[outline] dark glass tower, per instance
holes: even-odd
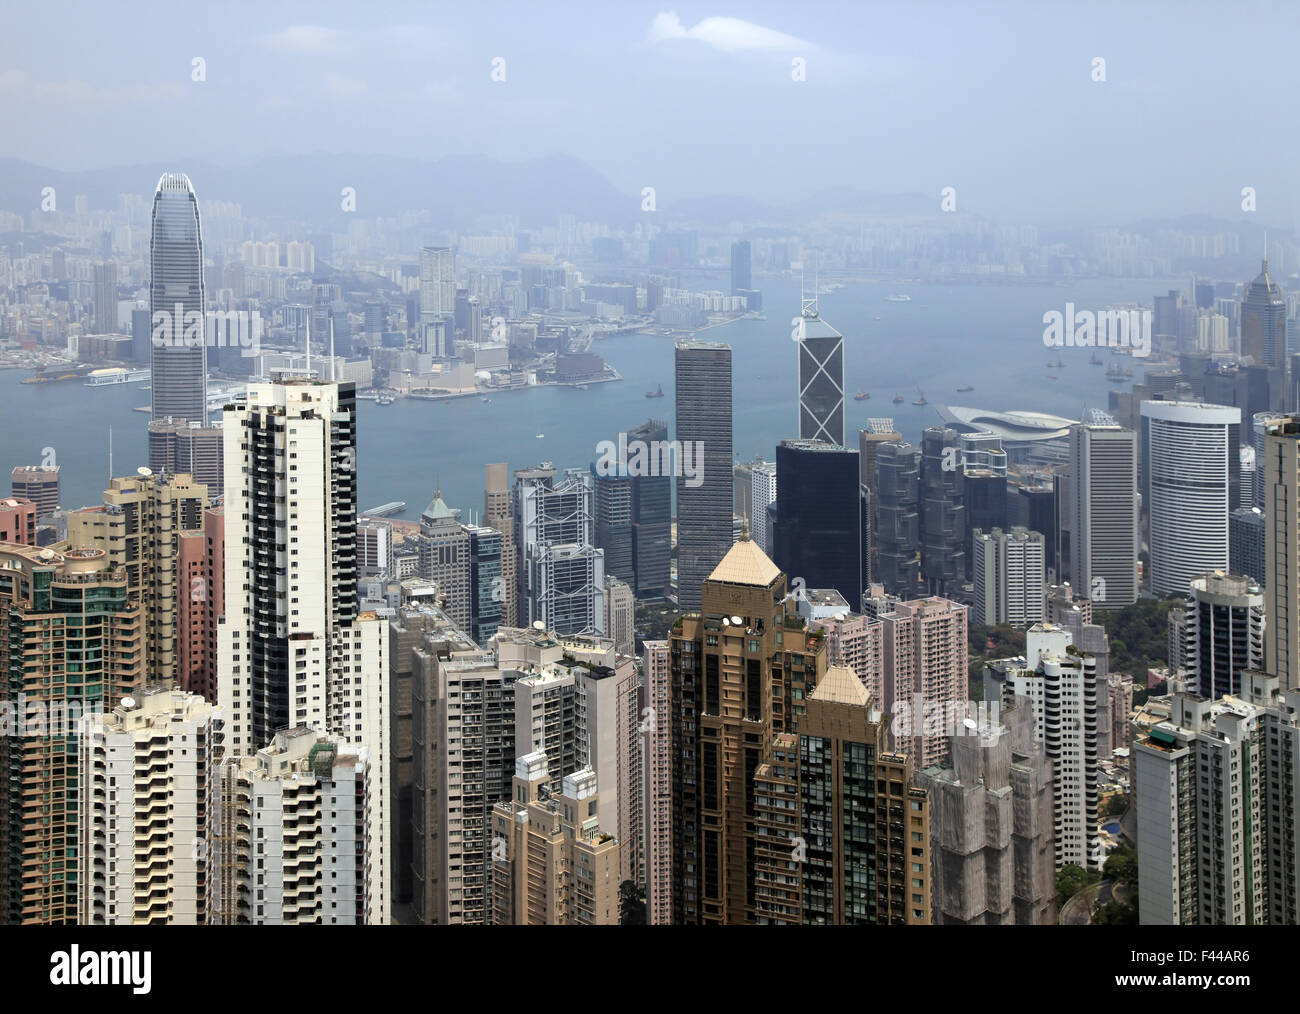
[[[151,419],[171,418],[207,423],[206,386],[206,330],[202,240],[197,199],[189,178],[184,173],[166,173],[159,179],[152,210],[150,306],[151,314]]]
[[[778,483],[776,522],[774,530],[774,562],[793,579],[801,576],[807,588],[836,588],[854,610],[859,609],[867,581],[865,554],[865,495],[858,478],[858,451],[815,440],[784,440],[776,447]]]
[[[955,430],[942,427],[931,427],[924,430],[922,444],[921,490],[922,543],[921,572],[931,595],[944,595],[965,577],[966,512],[964,474],[962,469],[958,434]]]
[[[637,476],[632,481],[632,564],[635,575],[634,594],[638,597],[661,597],[670,584],[672,478],[665,476]],[[653,448],[654,442],[668,440],[667,424],[659,420],[649,420],[628,433],[629,440],[640,440]]]
[[[677,344],[675,352],[676,386],[676,438],[683,454],[702,455],[702,463],[692,458],[693,467],[699,470],[695,479],[680,473],[676,478],[678,533],[678,604],[684,612],[700,609],[702,584],[731,546],[733,510],[732,374],[731,346],[721,343],[685,341]]]
[[[874,510],[876,523],[874,534],[877,548],[878,572],[873,578],[884,585],[888,593],[909,599],[917,595],[920,562],[919,476],[920,472],[920,450],[913,445],[901,442],[882,444],[877,451]]]
[[[751,245],[749,241],[737,241],[732,244],[731,251],[731,295],[736,296],[743,290],[751,289]]]

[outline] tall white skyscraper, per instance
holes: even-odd
[[[1104,857],[1098,833],[1098,788],[1099,726],[1104,710],[1106,689],[1097,674],[1095,656],[1071,654],[1071,633],[1062,626],[1036,623],[1026,634],[1026,659],[1006,659],[987,663],[984,670],[985,700],[998,700],[1005,709],[1018,706],[1015,697],[1026,698],[1034,713],[1034,741],[1043,743],[1046,754],[1053,764],[1056,867],[1072,864],[1087,868],[1099,868]]]
[[[304,726],[368,751],[374,784],[387,787],[390,727],[386,685],[386,626],[375,614],[358,611],[355,386],[297,379],[250,385],[246,402],[227,407],[224,420],[225,490],[225,611],[218,634],[218,699],[227,714],[230,753],[248,756],[267,746],[280,730]],[[369,824],[371,923],[389,923],[389,797],[385,787],[370,801]]]
[[[1242,420],[1240,408],[1187,402],[1143,401],[1141,408],[1145,431],[1146,465],[1145,501],[1149,519],[1150,580],[1153,593],[1162,596],[1186,594],[1192,579],[1208,571],[1229,569],[1230,474],[1240,466],[1236,446],[1236,429]]]
[[[1139,503],[1138,499],[1136,434],[1114,425],[1079,425],[1071,427],[1071,460],[1070,497],[1062,512],[1069,521],[1071,573],[1074,587],[1099,608],[1120,608],[1136,602],[1138,590]]]
[[[1045,618],[1046,587],[1045,566],[1045,542],[1043,534],[1015,526],[1008,533],[996,528],[987,533],[977,529],[973,534],[973,571],[975,591],[972,619],[978,625],[1016,624],[1025,625],[1040,622]]]
[[[775,463],[765,462],[755,462],[751,470],[751,506],[752,516],[749,520],[750,533],[755,543],[770,557],[774,549],[772,542],[772,526],[768,509],[777,500],[777,476]]]
[[[420,307],[422,323],[430,322],[440,315],[450,315],[454,313],[455,284],[454,279],[454,253],[450,247],[424,247],[421,252],[420,267]]]
[[[178,689],[150,688],[123,699],[112,711],[89,716],[78,740],[81,778],[78,797],[78,847],[82,865],[78,882],[78,923],[82,925],[199,924],[206,922],[207,886],[211,872],[205,816],[211,785],[223,756],[223,712],[200,697]]]

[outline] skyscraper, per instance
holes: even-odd
[[[702,610],[686,614],[669,635],[672,687],[671,710],[673,831],[672,863],[673,919],[678,924],[742,924],[756,919],[755,865],[757,849],[753,773],[772,749],[774,736],[796,731],[810,695],[826,668],[825,635],[806,630],[786,592],[786,577],[749,538],[736,542],[706,579],[701,590]]]
[[[1266,614],[1264,670],[1280,677],[1285,688],[1300,688],[1300,415],[1268,426],[1265,457],[1256,465],[1263,468],[1266,503],[1264,511]]]
[[[997,720],[953,738],[950,767],[918,770],[916,782],[930,791],[934,884],[934,923],[946,925],[1056,925],[1053,818],[1053,771],[1041,741],[1035,743],[1033,711],[1021,700],[1015,707],[998,712]]]
[[[104,493],[103,506],[68,512],[68,545],[73,549],[92,548],[105,551],[111,565],[125,568],[131,597],[141,604],[144,622],[146,671],[148,679],[176,683],[189,678],[180,668],[181,645],[179,623],[186,601],[203,601],[211,593],[201,573],[186,578],[180,565],[181,532],[203,528],[203,513],[208,503],[207,490],[185,474],[164,477],[148,475],[114,478]]]
[[[965,476],[961,464],[958,431],[942,427],[930,427],[923,432],[920,480],[921,551],[921,576],[931,594],[944,595],[950,588],[955,589],[966,577],[967,514],[965,500]]]
[[[730,295],[735,296],[741,294],[739,290],[748,290],[752,288],[751,281],[751,243],[747,240],[733,242],[731,248],[731,288]]]
[[[755,920],[762,924],[825,925],[925,925],[931,922],[930,802],[927,788],[914,787],[912,758],[887,752],[886,718],[851,668],[833,664],[808,697],[807,709],[795,732],[774,736],[771,750],[754,774],[755,812],[754,874]]]
[[[672,547],[672,478],[666,475],[654,476],[633,476],[631,502],[633,590],[637,597],[661,598],[670,587],[670,562]],[[667,423],[652,419],[631,430],[628,435],[629,441],[641,441],[648,447],[653,447],[655,441],[666,441],[668,436]]]
[[[495,925],[617,925],[619,920],[619,863],[623,844],[602,826],[597,814],[601,790],[595,773],[588,767],[565,775],[557,792],[546,792],[554,774],[547,753],[538,751],[517,757],[512,794],[493,806],[491,818],[495,847],[489,869],[491,897],[490,922]]]
[[[856,611],[868,582],[865,553],[865,507],[858,474],[858,452],[821,440],[784,440],[777,446],[777,472],[784,478],[778,489],[772,560],[790,576],[802,579],[806,588],[835,588]]]
[[[643,761],[644,843],[646,874],[647,925],[663,925],[672,924],[673,820],[672,774],[674,762],[672,747],[672,669],[668,640],[646,640],[642,642],[641,663],[643,678],[643,719],[638,729],[644,738]]]
[[[562,634],[603,633],[605,617],[604,553],[594,546],[592,475],[580,469],[569,469],[557,479],[555,468],[544,462],[536,468],[516,470],[515,505],[516,542],[519,549],[519,623],[541,622],[545,628]]]
[[[817,297],[802,299],[801,315],[797,323],[798,347],[798,436],[805,440],[821,440],[841,447],[844,443],[844,336],[820,318]]]
[[[76,922],[78,885],[85,872],[77,854],[80,784],[77,719],[85,712],[103,711],[144,685],[145,671],[141,606],[130,598],[126,571],[112,566],[102,549],[75,549],[61,554],[20,545],[0,545],[0,615],[4,615],[8,636],[0,639],[0,706],[7,727],[0,741],[0,898],[0,922],[7,924],[66,924]]]
[[[1144,420],[1147,479],[1144,500],[1149,516],[1150,580],[1153,593],[1162,596],[1186,594],[1191,579],[1210,570],[1228,569],[1228,518],[1230,509],[1232,475],[1240,466],[1234,438],[1242,416],[1239,408],[1186,402],[1144,401],[1140,409]]]
[[[1026,699],[1034,715],[1034,741],[1043,744],[1054,771],[1054,809],[1056,868],[1069,864],[1099,869],[1104,856],[1098,832],[1098,774],[1100,723],[1105,713],[1106,686],[1098,676],[1095,657],[1073,653],[1070,632],[1053,624],[1035,624],[1026,634],[1026,657],[986,662],[984,670],[984,700],[999,702],[1003,708],[1019,707],[1018,697]]]
[[[733,492],[732,389],[732,350],[727,344],[689,341],[677,343],[675,353],[676,385],[676,438],[683,449],[689,445],[696,456],[699,483],[684,474],[676,478],[678,537],[678,604],[685,611],[700,609],[703,583],[732,545]]]
[[[992,626],[1001,624],[1028,625],[1044,620],[1046,587],[1044,539],[1041,534],[1017,527],[1005,532],[995,527],[990,533],[975,529],[973,544],[973,564],[975,599],[971,617],[974,624]]]
[[[150,259],[151,363],[152,418],[207,422],[207,336],[203,246],[197,198],[189,178],[183,173],[165,173],[159,180],[153,203]]]
[[[501,533],[501,586],[502,602],[500,625],[512,627],[517,625],[517,567],[518,551],[511,506],[512,500],[509,484],[509,472],[507,462],[486,464],[485,470],[484,508],[483,523]]]
[[[776,468],[775,463],[763,462],[755,462],[751,467],[750,473],[751,491],[750,498],[751,510],[749,521],[751,536],[762,551],[770,556],[774,553],[773,536],[773,528],[769,507],[776,502],[778,489]]]
[[[229,750],[252,757],[285,728],[305,726],[367,751],[377,785],[386,785],[390,726],[387,702],[386,625],[373,613],[359,612],[357,581],[356,511],[356,409],[354,385],[302,380],[249,385],[247,400],[227,407],[224,418],[226,494],[225,615],[220,624],[218,701],[228,714]],[[368,813],[370,923],[388,923],[390,855],[387,791],[373,796]]]
[[[1287,353],[1287,315],[1285,299],[1280,288],[1270,275],[1267,257],[1262,260],[1260,273],[1247,287],[1241,310],[1241,353],[1243,357],[1252,357],[1254,364],[1278,370],[1281,374],[1281,390],[1285,391],[1288,386],[1285,380],[1289,359]],[[1286,409],[1286,404],[1278,404],[1269,406],[1275,409]]]
[[[1138,586],[1139,508],[1137,478],[1137,435],[1117,426],[1080,425],[1070,428],[1070,501],[1061,507],[1068,520],[1070,537],[1070,566],[1073,586],[1099,608],[1122,608],[1137,600]]]
[[[222,711],[200,697],[163,685],[150,687],[89,718],[77,747],[82,778],[79,787],[78,854],[89,874],[78,881],[78,923],[82,925],[204,924],[207,917],[209,795],[224,755]],[[120,828],[131,828],[134,833],[118,833]]]
[[[1243,690],[1243,672],[1260,669],[1262,664],[1265,621],[1264,594],[1249,578],[1215,570],[1191,580],[1183,620],[1184,649],[1182,655],[1188,678],[1187,689],[1211,700],[1227,695],[1241,696]]]
[[[1295,719],[1300,700],[1296,690],[1283,688],[1275,675],[1247,671],[1241,696],[1213,700],[1189,693],[1173,695],[1169,720],[1155,725],[1134,743],[1132,760],[1136,806],[1139,877],[1139,915],[1142,925],[1227,925],[1294,924],[1297,918],[1297,847],[1294,786],[1300,773],[1300,730]]]
[[[114,333],[118,331],[117,308],[117,264],[111,260],[95,264],[94,270],[95,301],[94,308],[94,331],[100,334]]]
[[[880,445],[876,452],[876,471],[874,507],[875,521],[872,531],[877,548],[878,572],[872,571],[873,581],[879,581],[889,593],[907,598],[919,592],[921,548],[920,513],[920,450],[913,445],[901,442],[889,442]]]

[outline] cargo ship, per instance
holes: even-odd
[[[380,505],[368,511],[363,512],[363,516],[378,517],[384,517],[399,513],[403,511],[407,508],[407,503],[403,501],[395,501]]]
[[[91,364],[68,364],[64,365],[52,365],[39,368],[34,375],[23,379],[22,383],[27,384],[50,383],[80,380],[86,380],[99,368]]]

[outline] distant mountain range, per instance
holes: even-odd
[[[560,214],[571,214],[583,220],[632,225],[643,219],[640,193],[624,193],[606,177],[581,160],[559,154],[512,163],[481,156],[450,156],[434,161],[379,155],[316,154],[270,158],[239,168],[222,168],[202,160],[67,172],[12,158],[0,158],[0,208],[25,215],[40,205],[43,187],[55,186],[61,210],[69,208],[74,195],[87,194],[92,209],[115,207],[119,193],[150,195],[163,172],[182,171],[189,175],[201,200],[238,202],[248,217],[302,221],[333,229],[346,228],[346,215],[341,208],[343,187],[356,189],[356,213],[364,217],[387,216],[414,210],[429,210],[434,226],[466,230],[481,216],[516,215],[524,226],[553,225]],[[742,221],[748,223],[796,223],[829,214],[868,214],[889,217],[937,214],[938,196],[870,194],[848,188],[832,188],[790,205],[781,206],[730,196],[687,198],[673,202],[658,194],[660,223],[679,221],[709,225]]]

